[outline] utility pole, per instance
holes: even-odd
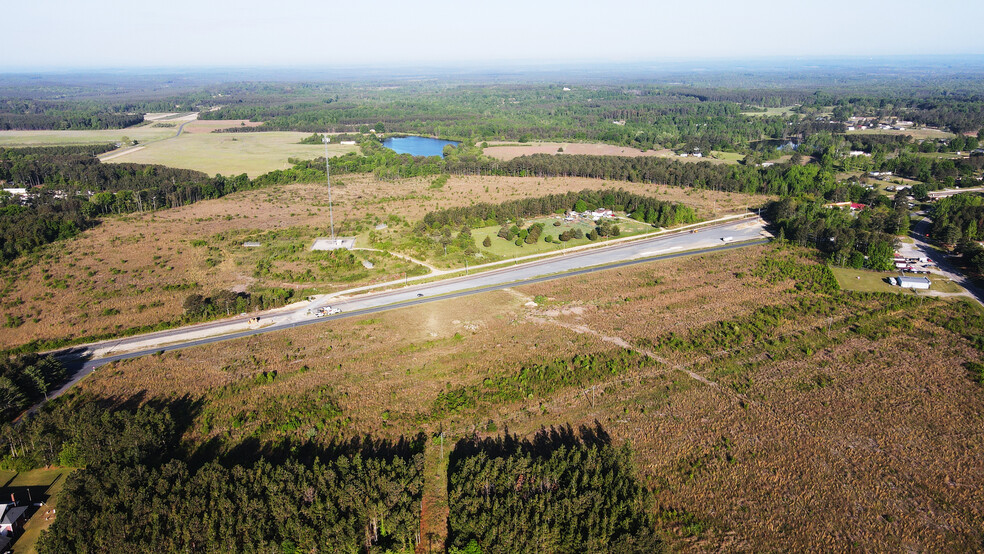
[[[325,145],[326,171],[326,178],[328,186],[329,206],[329,212],[331,232],[331,239],[334,244],[335,239],[335,235],[333,223],[332,200],[330,178],[330,172],[328,150],[328,144],[331,138],[326,135],[323,136],[323,141]]]

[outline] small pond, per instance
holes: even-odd
[[[443,150],[446,145],[458,146],[459,142],[416,136],[388,138],[383,141],[383,146],[392,150],[400,154],[410,154],[414,156],[436,156],[443,157]]]

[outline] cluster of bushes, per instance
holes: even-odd
[[[182,305],[188,318],[193,319],[199,319],[248,311],[269,309],[287,304],[294,298],[296,293],[293,289],[277,288],[267,288],[251,292],[236,292],[228,290],[218,290],[208,297],[197,293],[187,296]]]
[[[459,386],[439,393],[432,405],[432,414],[443,415],[476,406],[479,402],[502,403],[518,401],[533,396],[545,396],[563,387],[583,386],[607,376],[618,375],[654,363],[631,350],[618,350],[609,352],[590,354],[581,354],[571,357],[560,357],[526,365],[520,368],[514,374],[487,378],[481,385]]]

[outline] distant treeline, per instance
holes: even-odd
[[[569,428],[543,430],[531,440],[521,440],[511,435],[489,439],[466,439],[458,442],[451,454],[448,473],[449,513],[449,543],[452,548],[464,548],[473,542],[485,553],[542,552],[653,553],[662,550],[650,509],[649,493],[633,476],[630,451],[627,446],[615,447],[600,427],[582,428],[577,435]]]
[[[98,151],[101,147],[56,147],[50,151],[42,148],[16,149],[0,149],[0,180],[7,180],[11,185],[29,188],[30,197],[23,201],[16,197],[0,197],[0,265],[50,242],[70,237],[95,223],[95,217],[104,214],[154,210],[179,206],[207,199],[217,198],[233,192],[258,186],[244,174],[234,177],[210,177],[201,172],[155,165],[125,164],[103,164],[90,153]]]
[[[521,219],[571,211],[583,211],[604,208],[627,212],[635,219],[659,226],[665,226],[696,222],[697,218],[692,208],[681,204],[669,202],[616,189],[596,190],[586,190],[507,201],[498,204],[482,203],[433,211],[426,214],[421,222],[424,227],[434,229],[447,226],[458,227],[465,225],[476,227],[492,225],[504,225],[510,221],[514,222]]]
[[[86,156],[91,157],[96,156],[110,151],[116,149],[116,144],[107,144],[85,145],[67,145],[24,147],[8,148],[0,147],[0,160],[15,159],[22,159],[36,157]]]
[[[87,130],[120,129],[139,124],[144,121],[144,114],[119,114],[107,113],[54,115],[42,114],[24,114],[0,113],[0,130]]]
[[[482,156],[478,148],[448,148],[444,159],[436,157],[414,157],[407,154],[399,155],[386,149],[363,146],[364,156],[353,153],[331,159],[332,173],[374,173],[379,179],[390,179],[447,174],[552,177],[580,177],[671,185],[724,191],[781,195],[809,193],[823,195],[836,187],[833,173],[817,165],[779,164],[767,167],[685,162],[666,158],[589,155],[561,155],[537,154],[501,161]],[[324,157],[314,160],[298,162],[292,169],[271,172],[262,178],[279,183],[324,179]]]

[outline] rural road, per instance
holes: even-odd
[[[127,148],[115,150],[97,157],[102,163],[113,159],[134,153],[143,149],[149,144],[150,144],[179,137],[182,133],[185,126],[193,120],[183,121],[178,128],[176,134],[156,140],[149,141],[145,143]]]
[[[71,365],[72,378],[50,396],[55,397],[69,390],[74,384],[99,367],[115,361],[134,358],[160,352],[208,344],[350,317],[354,317],[517,286],[654,261],[730,249],[767,242],[763,220],[755,219],[722,224],[688,233],[644,239],[555,257],[465,276],[412,286],[392,291],[373,293],[347,298],[320,299],[299,308],[275,310],[261,315],[261,326],[247,324],[247,318],[241,317],[76,347],[56,354]],[[329,303],[343,311],[337,315],[316,318],[308,312]],[[721,240],[725,237],[731,237],[727,243]]]
[[[929,244],[927,235],[931,232],[932,225],[930,219],[925,218],[916,222],[910,231],[910,235],[914,242],[914,246],[923,253],[923,255],[933,261],[939,269],[933,272],[941,274],[962,287],[970,294],[966,295],[984,306],[984,292],[962,273],[952,268],[947,255]]]

